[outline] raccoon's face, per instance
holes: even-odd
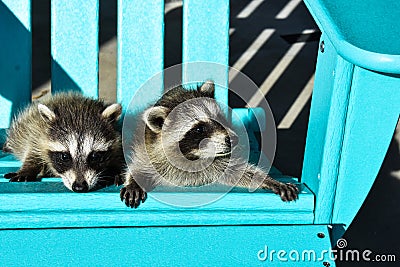
[[[88,136],[81,138],[78,136],[70,134],[62,142],[52,140],[49,145],[48,156],[50,160],[50,166],[62,179],[66,187],[75,192],[87,192],[96,187],[97,183],[106,175],[110,175],[109,170],[110,157],[115,153],[113,150],[113,140],[106,141],[105,139],[97,140]]]
[[[179,104],[171,110],[163,106],[155,106],[148,109],[144,113],[143,118],[147,126],[155,135],[154,142],[161,142],[161,146],[167,156],[172,157],[180,152],[187,160],[211,159],[228,156],[232,152],[232,148],[238,144],[238,137],[230,128],[221,109],[214,99],[207,97],[200,97],[187,100]]]
[[[96,118],[85,113],[82,121],[75,124],[67,123],[63,118],[59,118],[49,109],[45,106],[39,107],[43,119],[50,119],[50,124],[49,141],[46,142],[47,148],[47,153],[50,169],[57,175],[61,177],[65,186],[69,189],[75,192],[87,192],[95,188],[103,178],[113,176],[117,170],[113,169],[111,165],[113,159],[120,151],[120,137],[114,132],[113,123],[121,115],[121,107],[117,103],[108,107]]]
[[[184,133],[182,138],[178,142],[180,151],[187,159],[192,160],[213,158],[226,156],[231,154],[232,148],[238,144],[238,137],[229,129],[223,126],[217,121],[210,119],[205,120],[200,120],[195,122],[190,129]]]

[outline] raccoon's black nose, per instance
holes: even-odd
[[[88,186],[87,182],[85,181],[81,182],[77,182],[75,181],[72,185],[72,190],[75,192],[79,193],[83,193],[88,192],[89,187]]]

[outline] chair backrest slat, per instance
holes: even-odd
[[[156,74],[162,71],[164,67],[163,61],[164,51],[164,0],[141,1],[139,4],[137,1],[125,0],[118,0],[118,28],[117,32],[118,44],[117,61],[118,59],[117,76],[117,101],[121,103],[124,109],[127,108],[132,98],[140,87],[149,79]],[[163,93],[163,76],[160,75],[154,85],[151,92],[147,92],[140,91],[140,106],[135,106],[135,110],[129,110],[129,112],[135,113],[156,100]]]
[[[3,130],[9,127],[13,115],[22,107],[29,103],[31,98],[31,69],[32,51],[31,46],[32,42],[31,27],[31,2],[26,0],[2,0],[0,3],[0,39],[0,111],[0,146],[4,135]]]
[[[62,0],[51,0],[51,43],[52,65],[52,92],[68,90],[73,90],[80,91],[88,96],[98,97],[98,55],[99,47],[98,43],[99,23],[99,4],[98,0],[70,0],[66,1]]]
[[[78,0],[52,0],[51,5],[51,20],[52,92],[71,90],[79,91],[88,96],[98,98],[99,44],[99,0],[82,1]],[[126,110],[132,98],[148,79],[163,71],[164,65],[164,0],[144,1],[140,3],[128,0],[118,0],[117,59],[117,100]],[[216,1],[184,0],[183,5],[183,63],[199,61],[219,63],[221,67],[214,67],[209,64],[207,68],[199,68],[193,64],[183,68],[182,82],[202,81],[212,78],[217,85],[216,90],[216,99],[223,104],[228,104],[228,93],[226,89],[228,81],[229,31],[229,0]],[[10,27],[0,26],[0,34],[5,41],[2,45],[2,63],[0,67],[1,94],[0,127],[7,128],[16,109],[30,102],[31,94],[31,32],[30,27],[31,13],[29,0],[1,0],[0,11],[2,15],[2,22],[9,20]],[[163,91],[163,75],[159,75],[158,79],[153,81],[152,91],[140,92],[140,105],[135,107],[138,112],[150,103],[156,101]]]
[[[219,1],[210,0],[206,1],[202,0],[184,0],[183,5],[183,53],[182,57],[183,63],[201,61],[218,63],[228,67],[229,53],[229,0],[217,0]],[[221,103],[228,105],[228,91],[226,90],[228,83],[228,69],[226,68],[209,65],[205,68],[198,64],[189,64],[184,66],[182,79],[183,83],[194,81],[203,81],[207,79],[213,79],[215,83],[221,85],[216,87],[216,99]]]

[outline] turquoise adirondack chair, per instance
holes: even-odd
[[[329,250],[342,235],[357,213],[373,183],[387,149],[398,119],[400,110],[400,53],[399,29],[392,27],[397,22],[400,5],[395,1],[389,1],[397,7],[387,7],[389,3],[375,0],[339,1],[305,0],[307,5],[323,33],[321,37],[302,176],[298,185],[301,190],[298,201],[286,204],[272,193],[234,190],[219,200],[208,205],[194,208],[177,207],[158,202],[152,196],[164,196],[173,199],[212,196],[215,192],[191,193],[156,191],[138,210],[126,208],[119,200],[117,187],[112,187],[96,192],[81,194],[68,192],[58,178],[50,178],[38,183],[10,183],[0,177],[0,266],[54,266],[58,265],[119,266],[137,265],[162,266],[166,265],[245,266],[335,266]],[[98,97],[98,0],[52,0],[51,5],[51,18],[52,92],[68,89],[78,90],[89,96]],[[118,54],[117,99],[126,110],[133,95],[149,78],[163,70],[163,40],[164,0],[142,1],[118,0]],[[16,111],[31,101],[31,0],[0,0],[0,142],[4,141],[4,133]],[[229,1],[184,0],[183,5],[183,62],[205,61],[228,65],[228,41]],[[7,154],[0,154],[0,175],[17,169],[20,163]],[[228,85],[227,72],[222,77],[199,77],[205,79],[218,79],[220,84]],[[227,105],[227,93],[220,89],[217,95],[219,101]],[[153,103],[152,93],[143,97],[143,103]],[[250,121],[254,112],[249,110],[241,119]],[[161,85],[154,94],[163,92]]]

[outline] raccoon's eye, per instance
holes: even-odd
[[[205,132],[205,126],[203,125],[198,125],[198,126],[194,128],[194,132],[195,132],[200,134]]]
[[[62,162],[68,162],[72,160],[72,159],[71,155],[67,152],[55,152],[56,157],[57,161]]]
[[[61,155],[60,156],[63,161],[67,161],[71,159],[71,155],[70,157],[69,153],[61,153]]]
[[[88,159],[91,162],[99,162],[104,161],[107,153],[106,151],[94,151],[89,154]]]
[[[56,151],[49,151],[49,154],[48,154],[51,160],[51,163],[52,165],[58,173],[63,173],[72,167],[73,163],[73,161],[72,157],[68,152]]]

